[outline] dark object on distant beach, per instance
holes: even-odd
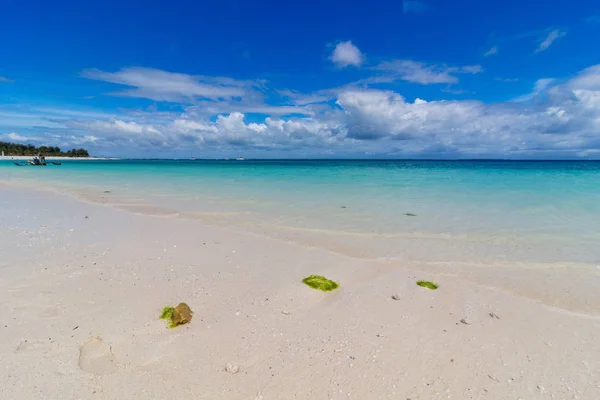
[[[345,206],[341,206],[341,208],[346,209],[344,208],[348,208]]]
[[[186,303],[181,303],[176,307],[168,306],[163,308],[160,318],[169,321],[169,328],[173,328],[190,322],[192,318],[193,313],[190,308]]]
[[[326,278],[322,276],[315,275],[311,275],[303,280],[302,282],[307,285],[314,289],[322,290],[322,291],[326,292],[334,290],[338,288],[339,284]]]
[[[394,300],[400,300],[400,296],[396,294],[395,294],[390,297]]]
[[[111,192],[107,190],[105,191],[103,192],[105,193],[111,193]]]
[[[428,281],[424,281],[422,280],[417,282],[417,285],[423,287],[427,288],[431,290],[435,290],[438,289],[439,286],[435,283]]]
[[[404,213],[405,216],[414,217],[418,216],[417,215],[412,213]]]

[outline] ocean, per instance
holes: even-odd
[[[76,161],[66,160],[59,166],[35,167],[17,167],[10,161],[0,161],[0,181],[62,192],[95,202],[142,214],[195,219],[202,222],[263,234],[325,248],[351,256],[411,261],[474,262],[600,263],[600,162],[588,161],[444,161],[398,160],[111,160]]]

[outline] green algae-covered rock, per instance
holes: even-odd
[[[427,288],[431,290],[435,290],[439,287],[438,284],[434,283],[435,282],[425,281],[422,280],[417,282],[417,285],[423,287]]]
[[[191,321],[193,314],[189,306],[185,303],[180,303],[175,307],[171,306],[167,306],[163,308],[160,318],[169,321],[169,327],[172,328],[188,323]]]
[[[311,287],[315,289],[321,290],[325,292],[331,291],[338,288],[339,284],[326,278],[322,276],[315,275],[311,275],[303,280],[302,282]]]
[[[193,313],[189,306],[185,303],[180,303],[174,309],[171,320],[174,325],[180,325],[188,323],[191,321]]]

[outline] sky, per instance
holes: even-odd
[[[600,4],[595,0],[548,0],[543,2],[460,0],[379,0],[290,2],[270,0],[122,1],[53,1],[3,0],[0,13],[0,141],[88,149],[95,156],[150,158],[218,158],[243,156],[247,158],[411,158],[600,159]]]

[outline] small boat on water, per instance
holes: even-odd
[[[40,166],[55,165],[59,166],[63,164],[59,162],[43,162],[38,159],[33,159],[35,160],[28,160],[27,159],[25,163],[13,162],[13,163],[18,166]]]

